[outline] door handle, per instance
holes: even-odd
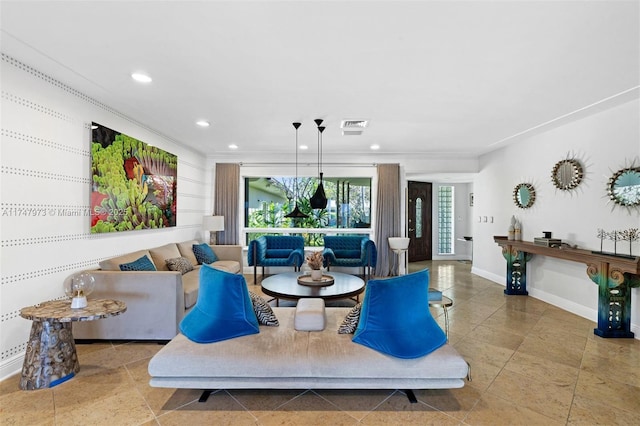
[[[415,230],[412,228],[407,229],[411,232]]]

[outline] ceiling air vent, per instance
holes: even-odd
[[[362,135],[363,131],[368,125],[368,120],[341,120],[342,135]]]

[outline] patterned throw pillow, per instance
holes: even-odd
[[[157,270],[151,260],[144,254],[142,257],[132,262],[118,265],[121,271],[155,271]]]
[[[338,330],[338,334],[353,334],[357,327],[359,321],[362,303],[357,303],[347,315],[340,326]]]
[[[271,308],[263,298],[253,292],[249,291],[249,293],[255,314],[258,320],[259,324],[270,326],[279,326],[279,322]]]
[[[165,262],[169,270],[181,272],[182,275],[194,269],[192,264],[187,258],[183,257],[179,257],[177,258],[167,259]]]
[[[215,254],[209,245],[205,243],[200,244],[193,244],[192,248],[198,264],[210,264],[218,260],[217,256]]]

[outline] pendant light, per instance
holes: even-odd
[[[315,122],[317,126],[318,130],[318,162],[319,182],[316,190],[314,194],[310,199],[310,204],[313,209],[325,209],[327,205],[328,200],[327,200],[323,185],[322,158],[322,134],[325,129],[325,127],[321,125],[323,121],[322,119],[316,119]]]
[[[297,204],[298,196],[298,129],[302,124],[298,122],[294,122],[293,125],[296,131],[295,144],[295,206],[293,210],[289,214],[285,215],[286,218],[299,219],[303,218],[307,218],[308,216],[300,211]]]

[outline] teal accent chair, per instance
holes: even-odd
[[[323,254],[325,267],[329,270],[331,266],[352,267],[358,267],[363,268],[363,276],[367,281],[371,276],[371,269],[376,266],[377,256],[377,249],[375,243],[366,236],[325,236]]]
[[[300,236],[270,236],[262,236],[250,241],[248,249],[248,265],[254,267],[254,284],[257,284],[257,267],[262,266],[262,275],[264,278],[264,268],[271,266],[293,266],[295,271],[298,271],[304,261],[304,239]]]

